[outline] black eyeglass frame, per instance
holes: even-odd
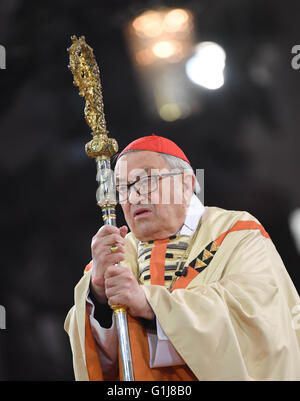
[[[131,192],[131,187],[133,187],[137,194],[140,195],[147,195],[156,191],[158,187],[158,183],[160,178],[163,178],[169,176],[174,176],[183,174],[183,172],[179,172],[175,173],[176,172],[172,173],[159,174],[147,176],[142,177],[134,182],[130,184],[128,184],[116,185],[116,191],[118,195],[118,198],[120,198],[120,192],[118,189],[119,186],[127,187],[127,197],[121,200],[121,202],[124,202],[128,200]],[[155,184],[156,184],[155,189],[152,190],[146,193],[140,193],[139,189],[135,188],[135,184],[146,178],[154,178],[156,179]]]

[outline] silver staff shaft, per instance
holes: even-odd
[[[128,330],[127,315],[126,310],[114,310],[114,317],[116,322],[118,334],[120,350],[122,364],[123,380],[126,381],[134,381],[134,377],[132,359],[130,343]]]
[[[98,205],[101,207],[103,220],[105,225],[111,225],[116,226],[116,218],[115,207],[117,203],[113,176],[113,172],[110,168],[110,160],[106,158],[96,158],[97,172],[97,180],[99,185],[96,196]],[[114,312],[114,317],[116,321],[121,359],[122,364],[123,380],[126,381],[134,381],[134,377],[130,341],[128,327],[126,305],[110,305]]]

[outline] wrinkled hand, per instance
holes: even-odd
[[[108,225],[103,225],[92,239],[91,249],[92,253],[93,265],[91,281],[91,288],[97,300],[101,303],[105,303],[106,301],[104,282],[104,275],[107,268],[125,259],[125,241],[124,239],[127,233],[128,229],[125,225],[120,228]],[[118,245],[118,252],[112,253],[111,250],[112,245]]]
[[[130,315],[134,317],[142,317],[150,320],[155,318],[154,313],[148,302],[143,290],[137,281],[131,270],[123,266],[109,266],[106,270],[104,275],[105,287],[105,292],[109,305],[119,304],[128,306],[126,307]]]

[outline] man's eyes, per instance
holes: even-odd
[[[134,183],[145,182],[152,178],[149,176],[144,176],[146,177],[142,177],[132,182],[131,182],[124,184],[116,184],[117,188],[126,188],[131,185],[136,184]]]

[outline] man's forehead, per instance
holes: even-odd
[[[143,151],[133,152],[128,153],[121,157],[118,161],[115,169],[115,173],[116,179],[120,178],[133,176],[140,175],[146,175],[157,174],[159,169],[165,169],[169,167],[168,164],[161,155],[155,152]]]
[[[125,169],[120,169],[117,171],[115,171],[115,177],[117,181],[127,181],[136,180],[136,179],[144,176],[148,176],[155,175],[166,172],[168,170],[164,167],[160,168],[148,167],[150,166],[143,168],[134,168],[129,171]]]
[[[122,165],[118,170],[115,170],[116,175],[117,177],[125,175],[130,175],[130,173],[135,174],[139,173],[141,174],[146,173],[147,175],[152,173],[150,172],[152,172],[154,168],[151,166],[147,166],[138,168],[134,168],[128,169],[128,168],[125,163],[122,169]]]

